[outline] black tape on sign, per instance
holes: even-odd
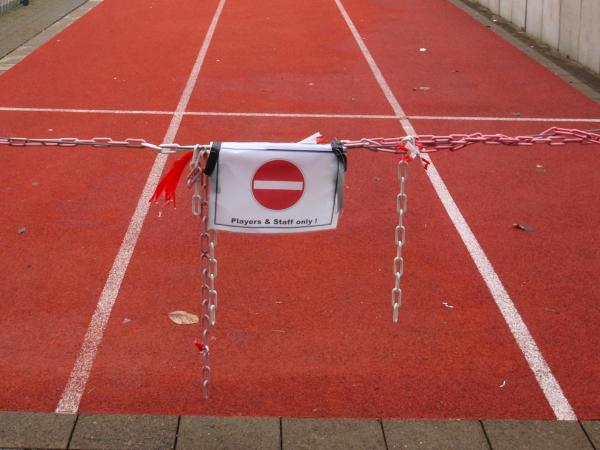
[[[344,172],[347,171],[347,156],[345,152],[345,149],[342,143],[338,140],[333,140],[331,143],[332,150],[333,152],[341,163],[342,163],[344,168]]]
[[[210,151],[208,159],[205,166],[204,172],[207,176],[211,176],[216,166],[218,161],[221,144],[220,142],[212,142]]]

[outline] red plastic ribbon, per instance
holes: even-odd
[[[175,161],[169,171],[163,176],[150,200],[152,202],[157,202],[164,191],[165,201],[167,204],[171,201],[173,202],[173,206],[176,207],[176,189],[184,170],[192,158],[193,152],[188,152],[182,156],[182,157]]]
[[[410,150],[402,144],[397,144],[396,147],[399,150],[407,152],[407,153],[401,156],[401,161],[408,162],[408,163],[413,161],[415,157],[410,154]],[[426,159],[420,153],[419,158],[425,170],[427,170],[431,162]],[[424,146],[418,142],[416,144],[420,151],[424,151]]]

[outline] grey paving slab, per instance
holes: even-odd
[[[178,416],[151,416],[103,415],[81,414],[77,422],[69,447],[76,449],[170,449],[174,448],[178,422]]]
[[[297,450],[302,449],[319,450],[323,449],[332,450],[368,450],[386,449],[384,437],[380,422],[376,420],[332,419],[284,419],[282,421],[282,450]]]
[[[490,450],[485,434],[479,421],[471,421],[411,420],[383,420],[383,427],[388,448],[393,449],[444,450],[456,449],[465,450]]]
[[[182,417],[179,429],[176,450],[194,449],[213,450],[219,449],[244,450],[277,450],[281,449],[280,418],[253,418],[231,417]]]
[[[0,75],[11,68],[33,52],[36,49],[43,45],[99,4],[103,0],[89,0],[82,5],[48,27],[44,29],[41,27],[46,25],[38,22],[37,34],[29,40],[23,41],[28,37],[19,31],[17,23],[10,21],[3,21],[0,17],[0,27],[4,34],[11,34],[14,40],[17,37],[19,42],[24,41],[21,45],[13,51],[2,57],[3,50],[0,50]]]
[[[493,450],[594,450],[578,422],[574,421],[540,421],[536,420],[524,421],[517,421],[506,420],[502,421],[482,421]]]
[[[49,448],[66,449],[77,417],[74,415],[61,415],[50,413],[32,413],[10,412],[0,412],[0,447],[9,448]]]
[[[88,0],[31,0],[29,6],[19,7],[0,17],[0,58],[11,52],[21,45],[29,40],[87,1]]]
[[[596,449],[600,449],[600,421],[582,421],[581,423],[587,434],[589,438],[592,442]]]

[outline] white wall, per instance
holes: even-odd
[[[544,42],[565,55],[589,68],[596,73],[600,73],[600,0],[471,0],[481,4],[521,28],[534,37]]]

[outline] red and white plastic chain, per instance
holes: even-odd
[[[529,146],[537,144],[544,144],[556,146],[574,143],[587,144],[600,144],[600,135],[595,130],[591,131],[553,127],[537,135],[509,136],[502,134],[484,134],[480,133],[464,134],[454,134],[441,136],[435,135],[419,135],[414,137],[415,143],[420,149],[420,153],[429,153],[441,150],[449,150],[453,151],[461,149],[469,145],[476,144],[517,146]],[[362,148],[370,150],[400,154],[410,153],[405,146],[405,137],[395,137],[393,138],[365,138],[355,141],[342,141],[343,145],[348,149]]]

